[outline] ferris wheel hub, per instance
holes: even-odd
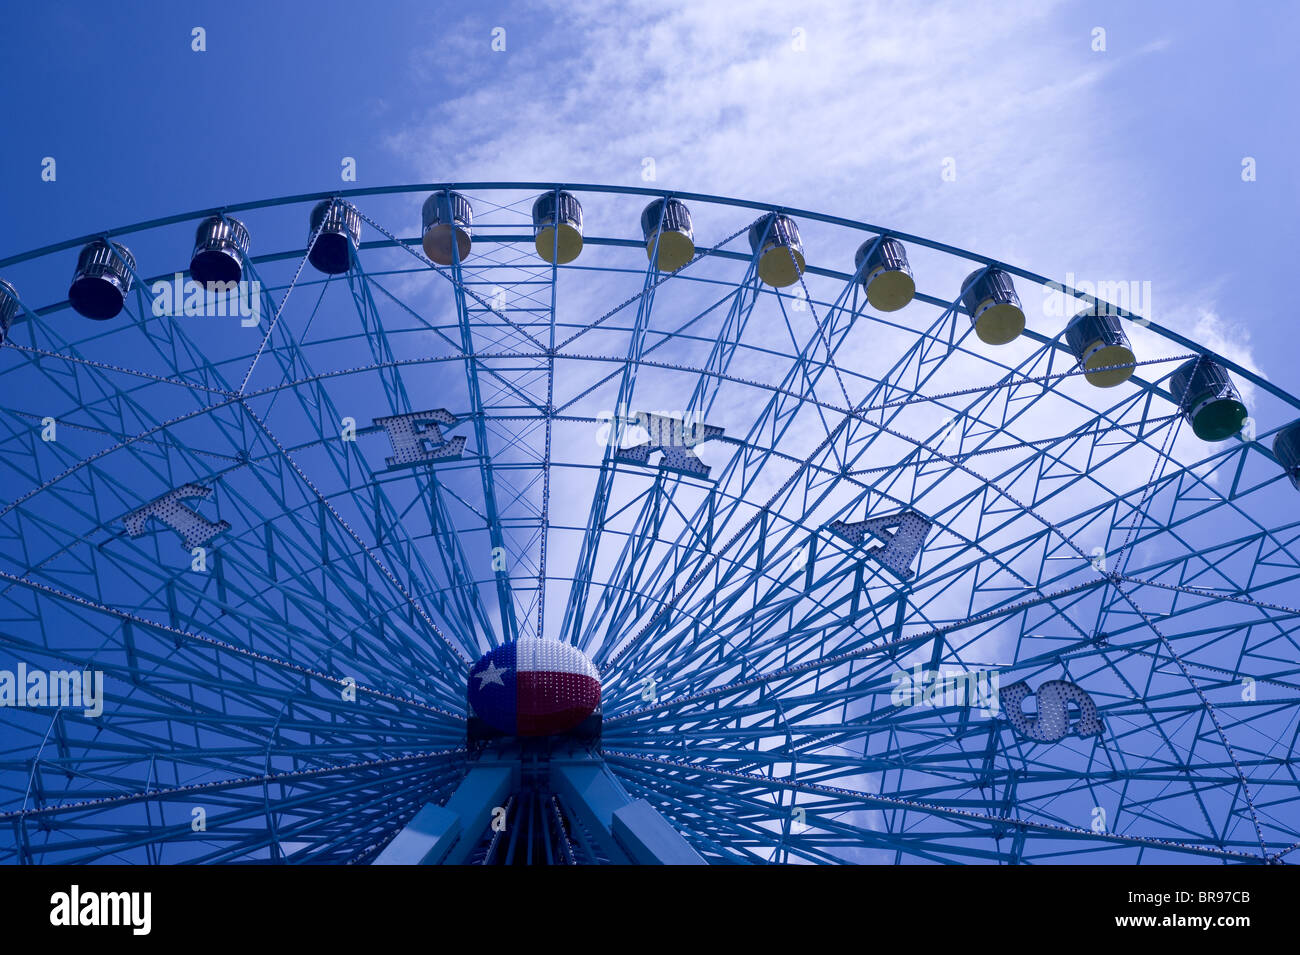
[[[525,737],[554,736],[581,729],[595,716],[598,722],[601,697],[600,674],[585,654],[574,646],[556,640],[522,637],[503,644],[483,655],[469,670],[467,701],[471,722],[470,734],[479,737],[497,735]]]

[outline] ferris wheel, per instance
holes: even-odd
[[[0,854],[7,863],[143,862],[810,863],[1290,862],[1300,845],[1295,759],[1300,709],[1300,399],[1091,287],[1069,287],[985,256],[853,219],[763,203],[643,188],[531,183],[439,183],[292,196],[178,215],[78,238],[0,261],[0,464]]]

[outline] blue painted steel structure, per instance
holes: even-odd
[[[1272,448],[1300,402],[1263,378],[1119,306],[945,244],[807,210],[654,189],[549,183],[435,183],[295,196],[161,218],[0,260],[0,275],[23,293],[0,347],[0,854],[8,862],[688,861],[731,862],[1288,862],[1300,846],[1294,757],[1300,724],[1300,497]],[[466,741],[465,681],[470,662],[508,639],[563,639],[587,653],[603,673],[603,739],[564,750],[485,750]],[[200,220],[236,214],[253,236],[243,278],[258,282],[249,316],[162,312],[151,288],[184,267]],[[1172,370],[1199,354],[1230,371],[1252,413],[1242,434],[1212,445],[1195,439],[1166,383]],[[80,247],[101,238],[130,248],[138,269],[120,316],[89,322],[60,299]],[[1129,380],[1105,390],[1088,385],[1062,333],[1071,316],[1098,303],[1120,319],[1138,360]],[[964,277],[986,267],[1012,275],[1029,327],[1006,346],[981,343],[959,299]],[[904,309],[879,315],[867,304],[853,252],[882,235],[904,243],[918,293]],[[311,270],[303,242],[312,205],[337,196],[357,206],[364,226],[345,273]],[[420,205],[449,189],[473,206],[473,252],[442,267],[422,255]],[[697,256],[674,272],[659,272],[638,219],[648,199],[673,197],[689,206]],[[746,233],[772,212],[796,221],[808,263],[791,286],[763,284]],[[530,211],[539,194],[564,191],[582,203],[582,251],[565,265],[539,258]],[[4,690],[17,670],[103,674],[103,710]],[[996,675],[1017,706],[1033,688],[1052,687],[1039,713],[1008,718],[997,695],[953,696],[935,674],[959,689]]]

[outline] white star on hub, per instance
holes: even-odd
[[[479,689],[481,690],[490,684],[501,685],[504,689],[503,675],[509,672],[508,668],[499,670],[495,668],[495,662],[490,660],[488,667],[474,675],[481,681]]]

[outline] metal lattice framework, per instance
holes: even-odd
[[[104,711],[34,706],[0,708],[0,855],[9,862],[367,862],[424,802],[443,800],[466,770],[464,689],[469,663],[504,640],[537,635],[571,642],[593,658],[604,681],[603,759],[631,794],[648,800],[710,862],[1286,862],[1300,844],[1296,762],[1300,707],[1300,499],[1270,451],[1269,436],[1300,414],[1300,401],[1221,357],[1249,394],[1256,434],[1210,446],[1193,438],[1163,380],[1202,347],[1121,309],[1140,363],[1129,383],[1107,391],[1088,386],[1063,341],[1046,278],[929,240],[804,210],[679,193],[695,215],[697,257],[671,275],[649,268],[636,217],[655,189],[500,183],[350,189],[365,224],[349,273],[324,277],[305,264],[311,194],[206,210],[110,231],[141,263],[125,312],[102,324],[77,316],[60,297],[83,237],[0,262],[26,303],[0,351],[0,669],[102,671]],[[1024,737],[1001,712],[966,704],[900,705],[890,696],[914,667],[1077,685],[1096,703],[1104,730],[1045,743]],[[212,213],[238,214],[251,229],[260,319],[158,315],[150,288],[183,270],[194,223]],[[994,265],[1016,276],[1030,321],[1025,335],[1002,348],[980,343],[958,301],[963,274]],[[852,250],[881,233],[906,242],[921,291],[905,310],[879,315],[867,306]],[[451,267],[434,266],[412,235],[422,197],[452,187],[474,204],[474,252]],[[560,187],[582,200],[588,232],[581,257],[559,267],[537,258],[528,209],[537,194]],[[744,232],[772,210],[799,221],[810,263],[801,281],[782,290],[762,284]],[[626,459],[637,415],[653,412],[710,426],[695,450],[708,474]],[[930,524],[907,580],[834,528],[902,511]],[[464,446],[439,460],[397,464],[383,418],[446,410],[436,435]],[[126,521],[181,488],[203,523],[188,542],[161,520]],[[574,860],[557,803],[536,807],[555,821],[557,861]]]

